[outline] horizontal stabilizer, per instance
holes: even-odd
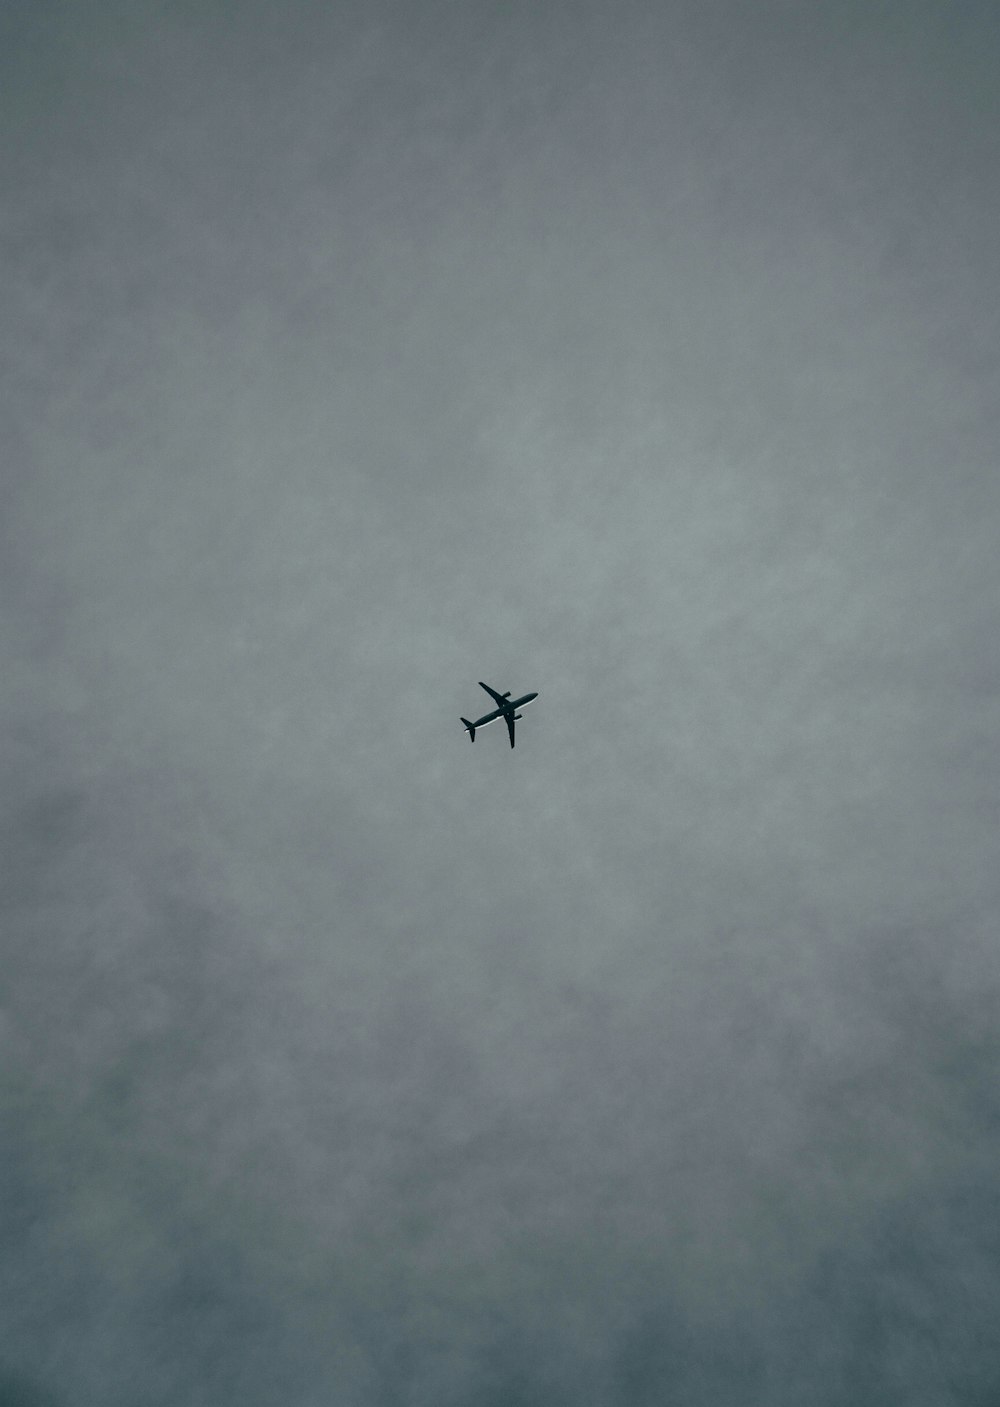
[[[470,741],[474,742],[476,729],[476,726],[464,717],[461,720],[470,734]]]

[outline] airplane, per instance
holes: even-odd
[[[470,741],[474,741],[477,728],[483,727],[501,717],[505,719],[509,733],[511,749],[515,744],[515,722],[523,716],[516,711],[538,697],[537,691],[529,693],[516,700],[510,700],[510,690],[501,695],[480,680],[480,686],[496,701],[498,708],[472,723],[462,716],[462,721],[470,735]]]

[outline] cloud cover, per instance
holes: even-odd
[[[534,1404],[988,1402],[999,1384],[997,829],[996,18],[988,5],[787,5],[125,5],[5,6],[3,505],[0,524],[3,653],[2,1346],[13,1401],[51,1392],[67,1403]],[[469,748],[457,716],[478,708],[476,680],[540,693],[512,753],[492,729]]]

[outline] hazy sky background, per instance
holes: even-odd
[[[245,3],[7,0],[0,11],[3,380],[0,404],[0,860],[0,1404],[4,1407],[738,1407],[988,1407],[1000,1399],[1000,431],[998,427],[1000,13],[994,3],[473,0]],[[476,681],[539,694],[511,752],[501,727],[468,742],[458,718],[487,711]]]

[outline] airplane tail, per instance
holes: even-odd
[[[469,722],[470,721],[463,717],[461,720],[470,734],[470,741],[474,742],[476,729],[475,725]]]

